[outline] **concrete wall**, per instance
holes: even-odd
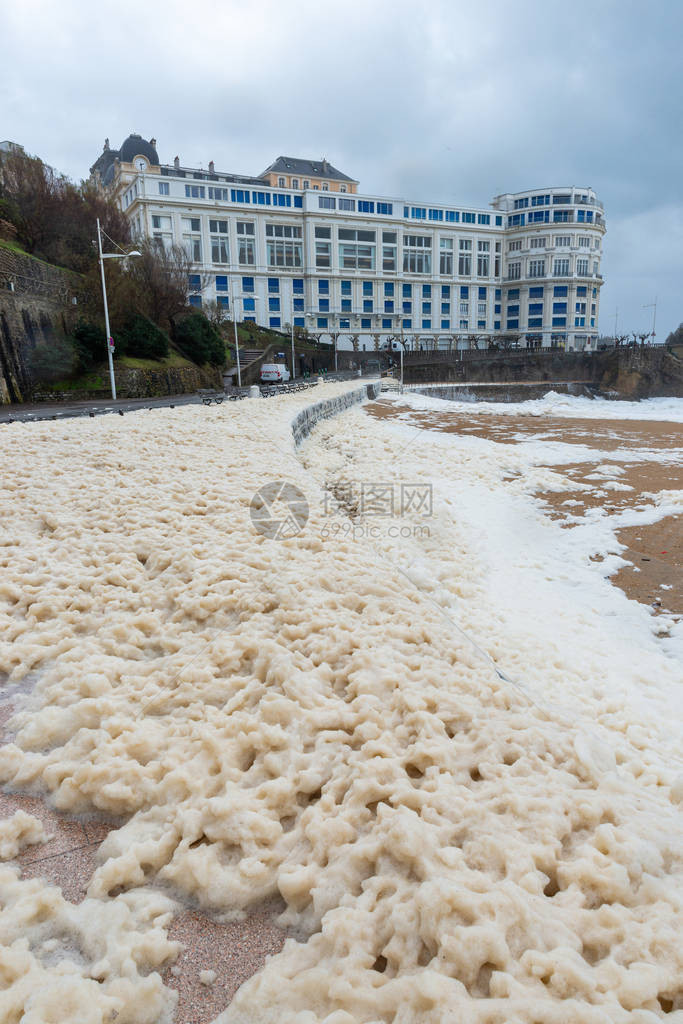
[[[306,408],[297,415],[292,422],[292,432],[297,446],[308,436],[317,423],[324,419],[334,416],[355,404],[361,403],[367,399],[374,399],[379,395],[381,387],[380,383],[376,382],[317,403]]]
[[[65,332],[78,312],[78,307],[72,304],[77,278],[68,271],[54,267],[0,245],[0,404],[30,400],[32,385],[28,368],[30,352],[39,343],[52,340],[57,332]]]

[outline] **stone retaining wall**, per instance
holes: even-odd
[[[323,401],[314,404],[301,411],[292,421],[292,431],[295,443],[297,446],[307,437],[318,422],[336,415],[355,404],[378,397],[381,387],[380,382],[376,382]]]

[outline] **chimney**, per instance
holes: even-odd
[[[215,168],[214,161],[209,161],[208,167],[209,171],[209,173],[213,175],[215,172]]]
[[[151,146],[156,147],[156,141],[158,141],[154,138],[150,139],[150,144]]]
[[[174,165],[175,169],[179,169],[180,165],[179,156],[175,156],[174,161]]]

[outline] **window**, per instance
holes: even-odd
[[[296,311],[304,311],[304,301],[303,297],[293,297],[293,309]]]
[[[373,299],[363,299],[363,312],[368,313],[373,313]]]
[[[362,281],[362,291],[364,296],[371,296],[374,294],[373,283],[370,281]]]
[[[543,302],[539,303],[529,303],[528,308],[528,312],[529,316],[535,316],[543,313]]]
[[[441,329],[444,330],[449,330],[450,328],[450,320],[448,319],[441,319]]]
[[[453,272],[453,240],[450,238],[440,238],[440,265],[439,270],[440,274],[452,276]]]
[[[554,236],[554,243],[555,247],[560,248],[569,248],[571,243],[571,236],[566,235]]]
[[[431,288],[431,284],[423,284],[422,288],[422,292],[423,298],[431,298],[432,291]]]
[[[489,277],[490,251],[490,242],[486,241],[478,241],[477,246],[478,251],[477,264],[477,275],[480,277]]]
[[[529,298],[542,298],[544,294],[544,290],[543,286],[531,286],[529,289]]]
[[[264,192],[258,192],[254,191],[252,194],[252,203],[260,205],[271,205],[271,194]]]
[[[397,238],[397,232],[382,231],[382,271],[395,272],[397,268],[396,246]]]
[[[339,191],[343,193],[347,192],[347,188],[345,185],[341,185]]]
[[[537,206],[548,205],[550,201],[550,196],[547,194],[543,195],[536,195],[531,197],[531,206]]]
[[[253,236],[255,231],[253,222],[245,222],[237,221],[238,251],[238,263],[241,265],[255,265],[255,241]]]
[[[329,295],[330,291],[330,281],[327,279],[319,279],[318,282],[318,293],[325,294]]]
[[[304,283],[303,279],[293,279],[292,284],[292,289],[294,294],[299,294],[303,295],[304,289]]]
[[[552,317],[552,327],[566,327],[566,317]]]
[[[443,210],[433,209],[428,209],[428,216],[429,220],[439,221],[443,221]]]
[[[522,248],[522,240],[513,240],[508,245],[508,252],[520,251]]]
[[[405,235],[403,239],[403,273],[410,273],[431,274],[431,252],[432,240],[430,236],[412,235]]]
[[[306,190],[310,188],[310,182],[308,179],[304,179],[303,182],[303,189]]]
[[[585,316],[586,310],[586,302],[575,302],[575,312],[578,314],[584,314]]]
[[[555,286],[553,290],[553,295],[555,298],[560,297],[566,297],[568,294],[568,290],[567,286]]]
[[[242,277],[242,293],[254,293],[254,277]]]
[[[319,316],[317,319],[317,327],[320,329],[327,329],[328,325],[328,318]]]
[[[475,224],[475,213],[463,212],[462,215],[462,219],[463,223],[470,223]]]
[[[202,262],[202,251],[200,229],[200,218],[182,218],[183,236],[183,245],[190,260],[194,262]]]
[[[279,293],[279,278],[268,278],[268,293]]]
[[[291,181],[291,186],[294,190],[299,188],[299,179],[297,178],[292,178]]]
[[[567,312],[567,302],[553,302],[552,310],[553,314],[562,314]]]
[[[530,239],[530,248],[546,248],[547,236],[537,236]]]
[[[404,314],[412,313],[412,301],[408,300],[404,300],[402,304],[402,310]]]
[[[349,280],[341,280],[341,294],[351,296],[352,292],[352,282]]]
[[[355,200],[343,198],[339,198],[338,203],[338,207],[340,211],[342,210],[355,211]]]
[[[201,291],[201,280],[199,274],[188,274],[188,287],[189,291]]]
[[[469,300],[461,300],[459,306],[459,311],[461,315],[469,315]]]
[[[389,216],[393,215],[393,204],[384,202],[377,202],[377,213],[380,214]]]
[[[228,291],[228,279],[226,275],[216,275],[215,280],[215,285],[216,291]]]
[[[517,287],[516,289],[508,289],[507,296],[508,300],[519,299],[520,291]]]
[[[361,328],[367,330],[371,329],[371,319],[369,318],[361,318]]]
[[[158,185],[159,194],[162,195],[168,196],[170,191],[169,187],[169,183],[165,182],[159,182]]]
[[[576,263],[576,267],[577,275],[582,277],[588,276],[589,272],[589,260],[582,258],[578,258]]]
[[[292,196],[276,193],[272,193],[272,205],[282,207],[291,207]],[[294,197],[295,201],[295,206],[298,205],[297,200],[301,197]]]
[[[422,322],[422,328],[425,329],[431,329],[431,319],[424,319],[423,317]]]
[[[300,225],[278,224],[271,223],[266,225],[266,245],[268,267],[299,267],[303,266],[302,253],[302,229]]]
[[[190,295],[188,301],[189,301],[189,305],[194,307],[201,308],[202,304],[202,300],[201,295]]]
[[[315,226],[315,252],[316,268],[331,268],[331,227]]]
[[[486,316],[486,302],[478,302],[477,309],[478,316]]]
[[[521,264],[522,263],[518,262],[508,264],[508,279],[512,280],[516,280],[520,279],[521,275]]]
[[[431,301],[422,301],[422,313],[431,315],[432,310],[431,307]]]
[[[560,277],[564,277],[569,276],[569,259],[555,259],[553,266],[553,276]]]
[[[490,214],[477,214],[477,223],[481,225],[490,225]]]
[[[198,198],[205,199],[205,187],[203,186],[185,184],[185,196],[189,198]]]
[[[469,326],[469,321],[466,319],[460,319],[459,323],[460,325],[460,329],[463,330],[467,330]]]
[[[555,210],[553,213],[553,223],[568,223],[572,221],[572,215],[571,211],[561,211]]]
[[[412,320],[409,318],[402,320],[402,327],[405,329],[410,329],[412,326]]]
[[[571,203],[571,196],[563,194],[561,195],[554,195],[552,198],[552,203],[559,205],[567,205]]]
[[[281,176],[279,177],[278,178],[278,187],[284,188],[286,184],[285,177]]]
[[[519,327],[519,321],[517,317],[512,319],[507,319],[507,323],[506,325],[508,330],[512,329],[516,331]]]
[[[322,191],[326,191],[325,192],[329,191],[329,187],[327,183],[323,183],[322,186]]]
[[[153,239],[157,246],[162,247],[166,250],[170,249],[173,243],[172,224],[171,216],[152,215]]]
[[[324,209],[336,209],[336,201],[334,197],[328,196],[318,196],[318,204],[319,208]]]
[[[583,236],[579,236],[578,243],[579,247],[586,248],[590,248],[590,238]]]
[[[528,276],[531,278],[545,277],[545,260],[541,259],[531,259],[529,262]]]
[[[248,190],[247,191],[239,189],[231,189],[231,200],[234,204],[234,202],[246,203],[250,203],[250,194]]]
[[[329,302],[329,298],[319,298],[318,303],[318,307],[320,312],[329,312],[330,307]]]
[[[394,301],[391,299],[385,299],[384,304],[384,311],[387,313],[394,313]]]
[[[385,282],[383,289],[385,296],[394,296],[395,292],[395,286],[393,282]]]
[[[279,297],[269,297],[268,302],[268,308],[270,312],[280,312],[280,301]]]
[[[217,306],[221,309],[229,309],[229,297],[220,295],[216,297]]]
[[[280,328],[281,324],[281,318],[278,316],[270,316],[269,319],[269,326],[272,328]]]
[[[375,250],[376,232],[367,230],[340,228],[338,232],[339,246],[339,261],[341,269],[375,270]]]
[[[441,306],[441,313],[445,315],[450,315],[451,309],[451,305],[449,301],[442,301]]]
[[[508,217],[508,227],[523,226],[525,223],[525,214],[521,213],[522,214],[515,214]]]
[[[459,239],[459,251],[458,272],[459,276],[471,276],[472,245],[472,241],[468,239]]]
[[[411,219],[426,219],[426,208],[411,207]]]
[[[373,201],[358,200],[358,211],[365,213],[374,213],[375,209],[375,205]]]
[[[339,326],[342,330],[346,329],[346,330],[350,329],[350,319],[346,318],[340,318],[339,322]]]
[[[251,312],[255,311],[255,299],[251,297],[243,298],[243,311],[247,312]]]
[[[390,329],[392,326],[392,322],[391,318],[383,318],[382,321],[382,327],[385,329]]]
[[[212,262],[215,264],[219,263],[227,264],[229,261],[229,254],[228,239],[226,235],[211,235],[211,242]]]

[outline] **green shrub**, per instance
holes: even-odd
[[[207,363],[217,366],[222,366],[225,362],[225,344],[219,332],[201,312],[193,312],[174,323],[174,341],[189,359],[200,365]]]
[[[104,327],[81,319],[76,324],[71,335],[78,357],[80,368],[87,371],[105,360],[107,348]]]
[[[127,316],[114,336],[116,349],[120,353],[140,358],[157,359],[162,359],[168,356],[169,348],[169,341],[166,335],[150,320],[138,314],[132,313]]]
[[[41,342],[32,349],[28,358],[28,363],[31,376],[35,381],[46,382],[58,381],[69,377],[77,371],[79,358],[73,339],[57,336],[48,341]]]

